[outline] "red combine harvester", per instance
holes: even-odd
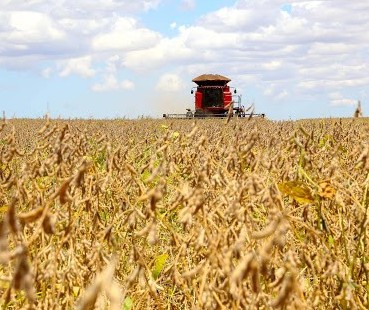
[[[241,95],[237,95],[236,89],[227,84],[232,80],[222,75],[214,74],[203,74],[191,80],[198,85],[192,88],[191,93],[195,93],[195,110],[187,109],[187,113],[183,114],[163,114],[163,118],[200,118],[217,117],[215,118],[228,117],[231,112],[232,116],[241,117],[253,117],[251,116],[265,117],[265,114],[257,114],[252,111],[248,112],[253,107],[251,107],[246,110],[241,104]]]

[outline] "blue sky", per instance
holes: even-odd
[[[328,0],[324,1],[237,0],[214,0],[210,1],[190,0],[78,0],[1,0],[0,13],[0,109],[9,117],[41,117],[47,113],[54,117],[72,118],[159,117],[166,112],[180,113],[194,106],[190,91],[193,86],[192,78],[203,73],[218,73],[232,78],[231,86],[237,87],[244,105],[255,104],[256,110],[274,120],[325,117],[351,117],[359,99],[362,103],[364,117],[369,110],[369,5],[367,1]]]

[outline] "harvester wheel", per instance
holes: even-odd
[[[187,112],[186,113],[186,118],[193,118],[194,116],[193,112],[189,111]]]

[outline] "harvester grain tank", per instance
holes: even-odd
[[[241,95],[239,95],[234,87],[231,87],[227,84],[232,80],[227,77],[217,74],[204,74],[197,77],[195,77],[192,81],[198,85],[191,89],[191,94],[194,94],[195,110],[187,109],[187,113],[183,114],[163,114],[163,118],[189,118],[226,117],[230,115],[240,117],[253,116],[259,116],[264,117],[264,114],[256,114],[251,111],[247,111],[252,108],[246,109],[241,103]]]

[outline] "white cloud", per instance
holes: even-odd
[[[67,37],[66,33],[47,15],[39,12],[23,11],[14,11],[10,12],[0,12],[0,61],[6,57],[16,57],[20,56],[25,57],[36,54],[41,55],[43,54],[48,55],[53,54],[61,45],[65,41]]]
[[[35,12],[19,11],[15,11],[10,14],[9,19],[9,25],[12,30],[9,37],[10,41],[21,42],[33,42],[47,39],[48,40],[59,40],[64,39],[65,35],[62,31],[58,29],[54,22],[46,15],[41,13]]]
[[[49,67],[44,69],[41,71],[41,76],[45,78],[50,78],[51,75],[53,71],[52,68]]]
[[[279,101],[280,101],[288,97],[289,94],[287,90],[285,89],[281,89],[277,84],[273,83],[266,87],[264,91],[264,95],[274,99],[274,100]]]
[[[160,34],[144,27],[139,25],[134,17],[134,13],[157,9],[162,0],[138,0],[134,1],[122,0],[99,0],[92,2],[88,0],[81,0],[77,2],[70,0],[57,0],[52,2],[44,0],[3,0],[1,5],[0,18],[0,63],[9,68],[18,67],[16,56],[21,56],[30,60],[25,67],[34,66],[45,60],[57,61],[86,56],[116,49],[125,50],[132,50],[150,47],[160,38]],[[38,55],[36,63],[34,56],[31,60],[30,55]],[[15,59],[4,59],[7,57]]]
[[[121,84],[121,88],[126,90],[130,90],[135,88],[135,84],[132,81],[128,80],[124,80],[119,84]]]
[[[156,85],[156,90],[160,91],[169,92],[175,92],[184,89],[184,83],[180,77],[177,74],[167,73],[160,77]]]
[[[194,0],[181,0],[181,8],[185,10],[191,10],[195,9],[196,5],[196,1]]]
[[[231,33],[219,32],[215,29],[208,28],[197,26],[192,26],[187,28],[185,27],[180,28],[180,37],[185,43],[189,47],[195,50],[201,50],[205,49],[210,51],[216,49],[222,50],[229,49],[236,49],[240,47],[240,38],[239,34],[235,33]]]
[[[71,18],[67,16],[61,17],[58,21],[59,26],[67,33],[82,36],[93,36],[97,33],[110,26],[111,20],[110,18],[91,19],[75,18]]]
[[[257,11],[257,4],[256,7],[249,7],[245,8],[237,7],[226,7],[210,13],[202,17],[198,25],[200,27],[205,27],[214,31],[216,31],[222,34],[223,33],[240,32],[241,29],[247,33],[253,31],[259,27],[262,22],[266,25],[270,25],[275,16],[272,10],[263,8]]]
[[[96,92],[98,92],[113,91],[122,89],[127,90],[131,90],[135,88],[135,86],[133,82],[129,80],[118,81],[116,77],[112,74],[111,74],[104,76],[104,80],[103,83],[98,83],[93,85],[91,89]]]
[[[121,60],[119,55],[115,54],[110,57],[106,62],[105,68],[102,70],[103,74],[103,82],[94,84],[91,88],[93,91],[98,92],[111,91],[123,89],[126,90],[131,90],[135,88],[135,84],[131,81],[127,79],[120,81],[118,80],[117,76],[119,69],[119,64]]]
[[[61,69],[59,73],[59,76],[64,77],[68,76],[72,74],[76,74],[86,78],[95,76],[96,72],[92,67],[91,61],[92,61],[91,57],[90,56],[87,56],[83,57],[71,59],[70,59],[60,64]]]
[[[102,34],[100,34],[93,38],[92,42],[92,46],[94,50],[99,51],[104,51],[122,50],[120,51],[138,50],[151,47],[159,41],[161,37],[159,34],[146,28],[140,27],[135,19],[131,18],[118,18],[112,26],[112,29]]]
[[[137,51],[133,51],[126,53],[123,61],[123,65],[128,68],[137,71],[145,72],[159,68],[164,65],[172,65],[174,64],[178,65],[193,61],[197,63],[203,56],[196,51],[186,46],[185,42],[180,38],[169,39],[164,37],[159,43],[148,49]]]
[[[263,64],[263,68],[265,68],[267,70],[276,70],[281,68],[282,67],[282,63],[283,62],[279,61],[273,60],[275,61],[271,61]]]
[[[328,56],[342,55],[349,54],[355,52],[357,48],[354,44],[339,42],[329,43],[331,42],[318,42],[316,43],[312,43],[309,48],[307,52],[308,55],[315,55]]]
[[[334,92],[329,94],[330,105],[333,106],[352,106],[357,105],[358,99],[348,98],[344,96],[339,92]]]
[[[87,0],[80,0],[77,2],[73,0],[58,0],[51,2],[47,0],[2,0],[2,9],[10,11],[11,10],[21,9],[30,10],[42,10],[51,12],[57,16],[64,15],[64,16],[71,15],[73,16],[80,15],[88,16],[90,13],[95,16],[104,15],[108,13],[116,12],[124,10],[125,13],[131,13],[156,9],[163,0],[137,0],[133,1],[129,0],[97,0],[93,1]]]

